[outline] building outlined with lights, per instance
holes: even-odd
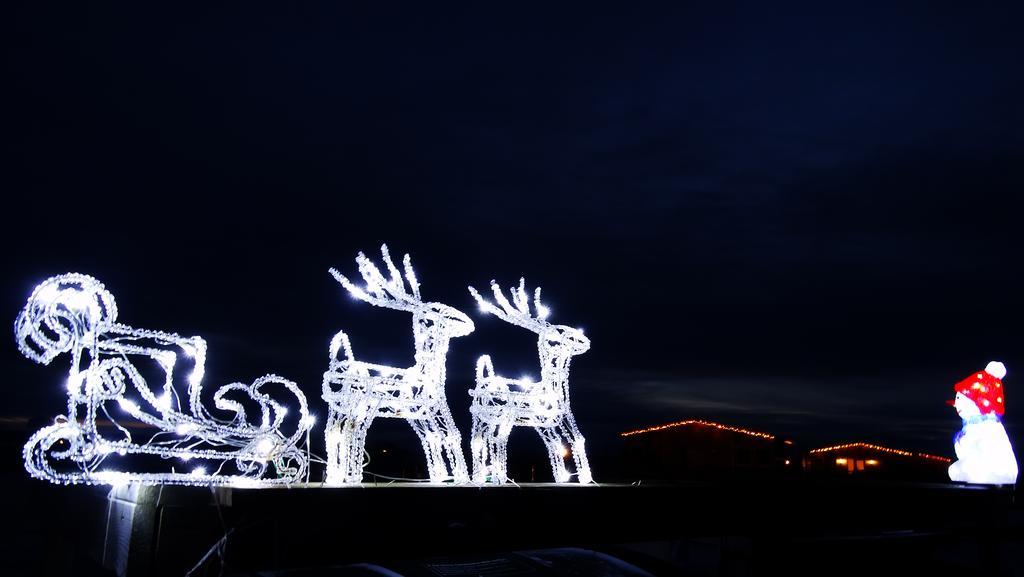
[[[853,442],[812,449],[805,454],[802,460],[803,471],[808,474],[818,476],[862,476],[906,480],[934,481],[941,482],[948,478],[946,472],[952,460],[946,457],[892,448],[864,442]]]
[[[699,419],[692,419],[627,431],[619,434],[625,443],[624,452],[624,465],[626,470],[639,479],[658,481],[674,481],[714,477],[761,477],[782,475],[798,470],[799,457],[791,440],[771,434]]]
[[[944,481],[951,458],[889,447],[865,442],[850,442],[801,451],[792,441],[770,433],[699,419],[690,419],[630,430],[619,434],[624,443],[623,454],[624,469],[634,480],[666,482],[715,478],[767,478],[794,475],[834,477],[875,478],[921,481]]]

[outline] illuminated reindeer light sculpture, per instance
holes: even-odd
[[[499,285],[491,280],[491,288],[497,305],[486,300],[471,286],[469,290],[483,311],[490,313],[505,321],[538,334],[538,346],[541,368],[541,382],[505,378],[495,374],[490,356],[480,356],[477,364],[476,387],[470,394],[473,398],[471,409],[473,419],[471,445],[474,482],[504,483],[507,479],[507,441],[513,426],[532,426],[542,438],[548,452],[554,478],[557,483],[568,483],[573,475],[566,468],[565,460],[571,454],[574,462],[577,481],[582,484],[591,483],[592,477],[585,451],[585,440],[578,429],[569,405],[568,375],[571,358],[589,350],[590,342],[580,330],[562,325],[553,325],[545,320],[550,310],[541,303],[539,286],[533,296],[535,313],[531,313],[524,280],[520,279],[519,287],[511,289],[511,303],[504,295]]]
[[[396,368],[354,360],[348,336],[342,331],[333,336],[330,346],[330,368],[324,373],[323,398],[329,403],[330,409],[326,432],[328,484],[360,483],[362,479],[364,446],[367,431],[376,416],[406,419],[419,438],[426,456],[429,478],[435,484],[452,478],[457,484],[469,482],[469,474],[461,444],[461,435],[454,422],[445,397],[446,359],[451,338],[469,335],[476,328],[468,316],[450,306],[423,301],[409,255],[403,256],[404,280],[384,244],[381,249],[389,279],[361,252],[356,259],[366,287],[358,287],[333,268],[330,272],[352,296],[373,305],[412,313],[415,349],[415,364],[407,368]]]
[[[26,468],[31,476],[57,483],[119,485],[123,483],[251,486],[284,485],[304,480],[309,463],[303,446],[312,423],[304,396],[294,383],[269,374],[248,385],[237,383],[222,386],[213,393],[214,406],[230,418],[215,417],[202,404],[201,384],[205,369],[206,343],[202,338],[131,327],[117,322],[118,311],[113,295],[97,280],[86,275],[71,273],[50,278],[37,286],[14,325],[19,350],[31,360],[46,365],[62,353],[70,353],[71,364],[66,383],[69,410],[33,435],[22,449]],[[269,394],[275,387],[294,400],[299,409],[286,418],[289,409]],[[183,399],[177,395],[175,373],[187,370],[188,395]],[[287,420],[293,434],[282,432]]]

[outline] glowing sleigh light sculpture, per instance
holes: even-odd
[[[303,480],[308,469],[308,457],[300,443],[308,440],[308,430],[312,425],[305,397],[294,383],[273,375],[262,376],[250,385],[235,383],[218,388],[212,397],[216,408],[234,416],[226,419],[211,415],[201,404],[206,348],[203,338],[135,328],[117,322],[117,307],[113,295],[93,277],[72,273],[53,277],[37,286],[15,323],[16,340],[23,355],[44,365],[65,352],[72,356],[67,382],[68,412],[34,434],[23,448],[26,470],[34,477],[54,482],[119,485],[125,483],[203,485],[263,486],[287,484]],[[297,404],[299,409],[288,418],[296,430],[289,436],[282,431],[288,410],[266,391],[281,387]],[[174,374],[179,365],[190,365],[187,400],[180,399],[175,388]],[[256,407],[257,422],[251,423],[245,407]],[[155,388],[145,380],[155,374],[159,382]]]
[[[510,290],[511,302],[506,298],[498,284],[491,280],[491,287],[496,304],[485,299],[471,286],[469,290],[483,311],[490,313],[507,322],[537,333],[542,380],[535,382],[525,379],[510,379],[495,375],[490,356],[485,355],[478,358],[475,390],[471,391],[473,477],[476,482],[507,482],[507,446],[509,434],[514,426],[531,426],[542,438],[547,450],[554,478],[557,483],[569,483],[572,475],[566,467],[566,461],[570,454],[574,463],[576,480],[582,484],[591,483],[592,477],[585,450],[585,440],[578,428],[570,408],[568,378],[571,358],[589,350],[590,342],[579,329],[547,322],[548,308],[541,303],[539,286],[533,294],[534,313],[532,313],[524,279],[520,279],[519,286]]]
[[[330,408],[325,437],[328,455],[326,483],[332,485],[362,482],[366,432],[376,417],[401,418],[409,422],[419,439],[426,456],[429,479],[436,484],[451,479],[456,483],[468,483],[469,475],[461,444],[461,435],[454,422],[445,397],[446,361],[450,339],[471,334],[475,328],[470,318],[455,308],[439,303],[423,302],[409,255],[403,258],[404,279],[384,245],[381,249],[388,278],[361,252],[356,259],[365,287],[358,287],[334,268],[330,272],[352,296],[373,305],[412,313],[416,364],[407,368],[397,368],[355,360],[348,336],[342,331],[333,336],[330,346],[330,365],[323,377],[323,396]]]

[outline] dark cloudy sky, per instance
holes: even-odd
[[[1008,364],[1008,428],[1019,439],[1024,395],[1021,210],[1024,185],[1024,56],[1020,9],[979,3],[748,5],[677,6],[673,11],[511,7],[455,14],[412,8],[206,6],[188,10],[148,5],[23,2],[4,9],[3,205],[5,258],[0,313],[13,320],[35,282],[69,270],[97,275],[116,294],[123,323],[208,337],[210,385],[277,372],[300,382],[317,408],[328,339],[345,327],[359,356],[380,362],[412,363],[408,318],[347,299],[326,271],[330,265],[352,272],[354,254],[388,241],[395,252],[412,252],[426,296],[477,314],[464,285],[526,278],[543,286],[557,322],[584,327],[594,347],[574,364],[572,385],[577,418],[599,449],[625,427],[700,416],[791,436],[806,444],[866,440],[946,454],[959,421],[944,403],[954,382],[996,358]],[[468,428],[467,397],[475,356],[488,351],[506,374],[535,370],[532,335],[478,316],[476,334],[455,342],[449,361],[449,396],[460,423]],[[43,417],[62,412],[64,358],[44,369],[19,356],[10,335],[2,351],[4,414]]]

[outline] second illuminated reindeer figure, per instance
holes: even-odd
[[[582,484],[591,483],[592,477],[585,451],[585,441],[577,426],[569,405],[568,375],[571,357],[589,351],[590,343],[581,330],[562,325],[555,325],[545,321],[550,311],[541,303],[539,286],[533,294],[534,314],[531,309],[524,279],[520,279],[519,286],[510,290],[511,302],[506,298],[498,284],[491,280],[491,287],[496,304],[487,301],[472,287],[468,288],[483,311],[491,313],[503,320],[538,334],[541,380],[537,382],[505,378],[495,374],[490,357],[486,355],[480,357],[477,364],[476,387],[471,393],[473,399],[471,410],[473,419],[471,445],[474,481],[504,483],[507,479],[507,441],[513,426],[532,426],[541,436],[547,449],[556,483],[568,483],[573,475],[566,469],[566,460],[570,453],[574,462],[577,481]]]
[[[384,244],[381,250],[388,277],[361,252],[356,259],[365,287],[357,286],[334,268],[330,271],[351,295],[372,305],[412,312],[416,362],[409,368],[396,368],[354,360],[348,336],[339,331],[330,342],[330,369],[324,374],[323,395],[330,408],[326,431],[328,484],[360,483],[362,479],[364,446],[367,430],[376,417],[402,418],[408,421],[421,441],[426,456],[429,479],[436,484],[449,479],[461,484],[469,481],[469,475],[461,445],[461,436],[454,422],[445,397],[446,360],[450,339],[470,334],[476,328],[468,316],[452,307],[439,303],[423,302],[408,253],[403,258],[404,279]]]

